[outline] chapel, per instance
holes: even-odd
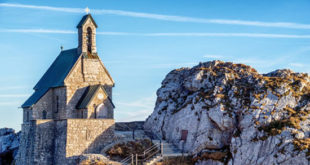
[[[78,35],[78,44],[77,48],[62,50],[38,82],[34,87],[34,92],[24,103],[21,107],[23,108],[23,119],[21,140],[21,144],[17,164],[65,164],[74,164],[76,156],[86,153],[93,153],[100,152],[101,148],[112,140],[114,133],[114,105],[112,101],[112,89],[115,83],[108,71],[99,57],[96,46],[96,31],[97,25],[91,14],[85,14],[77,25]]]

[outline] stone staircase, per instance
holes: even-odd
[[[160,148],[161,152],[155,155],[151,158],[142,164],[147,165],[153,165],[157,162],[161,161],[164,157],[174,157],[183,156],[187,156],[187,154],[184,154],[174,145],[163,140]],[[153,142],[156,143],[156,141]]]
[[[132,154],[124,159],[120,162],[123,165],[154,165],[155,163],[160,161],[164,159],[164,158],[171,157],[188,156],[188,154],[186,153],[181,153],[183,152],[176,147],[176,146],[161,139],[158,135],[151,133],[147,135],[152,139],[152,143],[155,144],[149,148],[145,150],[143,154],[135,154],[137,155]]]

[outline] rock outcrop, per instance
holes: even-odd
[[[15,133],[14,129],[8,128],[1,128],[0,131],[0,164],[9,164],[13,162],[16,158],[18,150],[19,145],[20,133],[21,132]]]
[[[295,73],[290,70],[279,70],[266,74],[259,74],[255,69],[243,64],[236,64],[219,61],[213,61],[200,64],[192,68],[182,68],[171,71],[162,82],[162,86],[157,92],[157,99],[155,109],[146,121],[144,130],[150,130],[170,142],[175,144],[185,151],[193,154],[197,164],[267,164],[309,164],[310,154],[310,77],[303,73]]]

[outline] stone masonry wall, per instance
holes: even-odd
[[[105,70],[101,64],[100,59],[79,59],[69,75],[65,80],[65,84],[67,88],[67,118],[77,118],[80,116],[79,115],[75,109],[75,107],[77,103],[83,94],[86,89],[87,86],[91,85],[104,84],[108,86],[113,86],[113,83],[108,76],[108,75]],[[109,95],[111,96],[112,94],[112,90],[108,90],[110,91]]]
[[[114,134],[114,119],[67,119],[65,120],[35,120],[23,125],[22,130],[21,146],[16,164],[21,165],[28,165],[37,164],[41,165],[64,164],[75,164],[77,157],[82,154],[87,153],[99,153],[104,146],[112,141]]]
[[[67,120],[59,120],[55,122],[55,129],[56,127],[55,133],[57,136],[55,137],[54,146],[54,151],[55,149],[54,156],[54,164],[65,164],[62,162],[66,162],[66,152],[67,136]]]
[[[76,156],[86,153],[99,153],[104,146],[112,141],[114,134],[114,125],[115,123],[113,119],[68,119],[67,122],[67,139],[71,139],[67,141],[66,156],[68,158],[72,157],[73,158]]]
[[[26,123],[28,124],[22,124],[22,129],[19,148],[18,153],[16,164],[19,165],[24,165],[33,164],[33,160],[34,138],[34,129],[32,124],[30,123]]]
[[[53,88],[53,111],[54,119],[66,119],[66,94],[67,92],[65,87],[61,87],[57,88]],[[58,109],[57,106],[57,101],[56,97],[58,97]]]
[[[54,144],[54,139],[55,135],[54,128],[54,121],[52,120],[33,120],[27,124],[23,124],[22,127],[22,131],[19,151],[17,160],[16,164],[19,165],[28,165],[37,164],[48,165],[53,164],[54,152],[53,148]]]
[[[66,88],[64,87],[60,87],[58,88],[53,88],[49,90],[48,91],[37,103],[33,105],[33,107],[31,111],[28,111],[30,116],[30,120],[43,119],[43,111],[45,110],[47,113],[47,119],[65,119],[66,117],[66,109],[65,111],[66,105]],[[24,118],[23,116],[25,122],[27,117],[26,115],[27,110],[25,108]],[[56,105],[57,99],[56,101],[56,96],[58,96],[58,112],[57,109]]]
[[[37,119],[41,119],[43,118],[43,114],[42,116],[44,109],[47,113],[47,118],[50,118],[50,120],[53,116],[53,108],[52,110],[53,102],[52,103],[53,96],[53,92],[51,88],[37,103],[33,105],[32,112],[32,114],[31,119],[35,120]]]
[[[52,165],[54,160],[54,139],[57,135],[55,133],[55,128],[54,121],[52,120],[37,120],[35,121],[34,140],[34,164],[37,164]]]

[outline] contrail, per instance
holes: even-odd
[[[91,9],[91,13],[99,15],[105,14],[122,16],[142,18],[161,20],[175,22],[180,22],[199,23],[216,24],[239,25],[245,26],[268,27],[286,28],[297,29],[310,29],[310,24],[304,24],[289,22],[273,22],[251,21],[241,20],[219,19],[211,19],[191,17],[182,16],[168,15],[157,14],[140,12],[136,12],[120,10],[95,9]],[[84,8],[68,8],[58,7],[46,6],[28,5],[20,4],[4,3],[0,3],[0,7],[24,8],[51,11],[56,11],[72,13],[84,13]]]
[[[283,34],[261,33],[139,33],[119,32],[97,32],[97,35],[102,35],[123,36],[131,36],[152,37],[241,37],[262,38],[278,38],[297,39],[310,39],[310,35],[305,35]],[[70,30],[46,29],[0,29],[0,33],[45,33],[66,34],[75,34],[78,32]]]

